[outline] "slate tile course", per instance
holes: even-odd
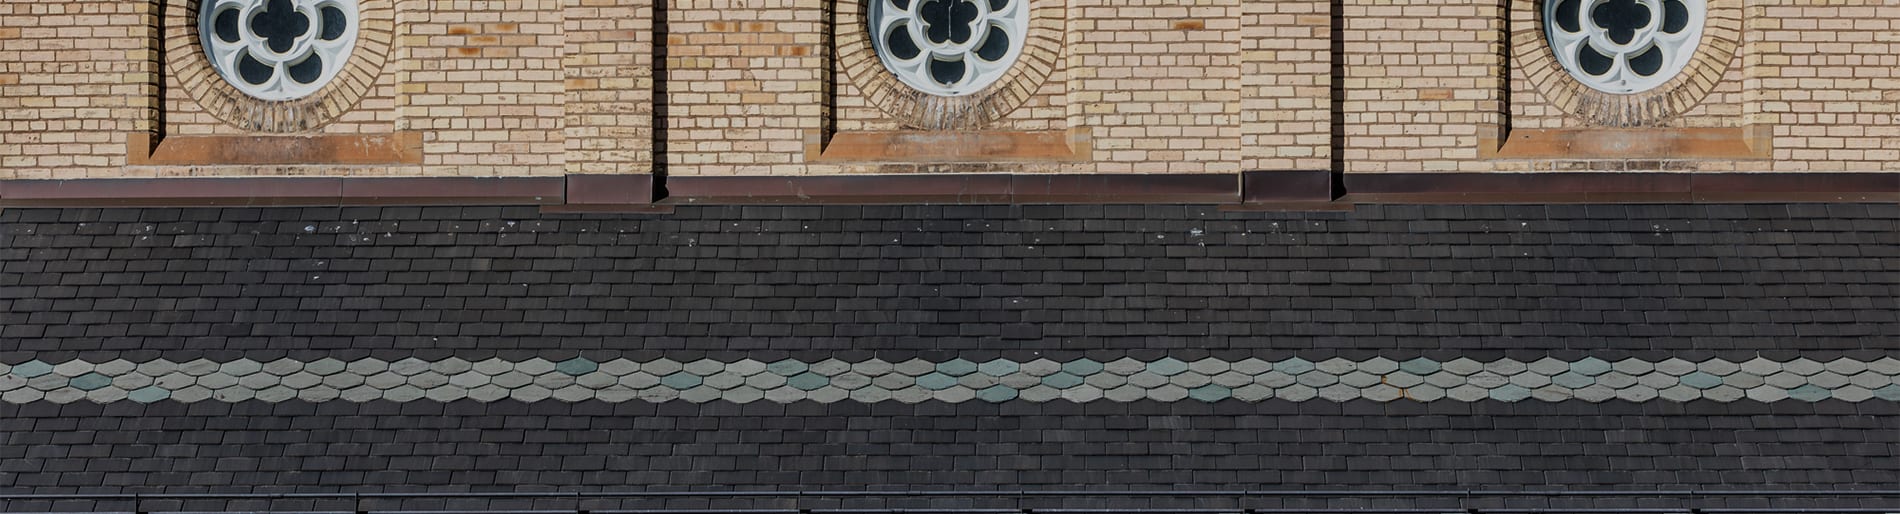
[[[525,207],[430,207],[0,210],[0,492],[158,492],[402,490],[1103,488],[1204,490],[1256,484],[1313,489],[1872,489],[1900,482],[1900,360],[1891,343],[1900,332],[1900,210],[1886,205],[1401,206],[1362,206],[1349,213],[1237,213],[1204,206],[682,206],[669,215],[546,215]],[[623,509],[702,508],[1222,508],[1228,503],[1105,496],[1085,499],[799,500],[542,501],[474,498],[345,502],[288,498],[262,502],[197,498],[138,504],[72,501],[0,501],[0,511]],[[1893,503],[1834,498],[1705,499],[1702,507],[1894,508]],[[1328,502],[1260,499],[1248,507],[1417,507],[1461,511],[1472,503],[1354,499]],[[1629,509],[1679,505],[1655,498],[1533,499],[1479,505]]]
[[[1086,206],[918,207],[895,212],[920,219],[869,219],[868,209],[682,207],[666,216],[546,215],[520,208],[408,208],[4,210],[0,224],[0,303],[10,319],[0,336],[27,351],[158,349],[599,348],[615,338],[640,337],[642,348],[678,350],[1008,349],[1024,341],[1044,349],[1477,349],[1486,348],[1680,350],[1708,347],[1753,350],[1866,348],[1868,338],[1900,331],[1900,236],[1892,232],[1894,209],[1809,210],[1799,206],[1668,205],[1616,212],[1631,219],[1600,218],[1586,206],[1552,205],[1511,208],[1415,209],[1410,206],[1362,206],[1352,213],[1230,213],[1199,205],[1139,211],[1153,220]]]

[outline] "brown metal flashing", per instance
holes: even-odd
[[[661,201],[674,204],[719,203],[1007,203],[1010,181],[1007,175],[906,175],[898,176],[765,177],[761,176],[707,177],[667,177],[666,196]]]
[[[816,163],[933,163],[1022,163],[1087,161],[1092,159],[1092,140],[1087,130],[1067,130],[1008,132],[982,131],[880,131],[835,133],[826,138],[816,130],[806,133],[806,161]]]
[[[1326,202],[1335,199],[1335,174],[1325,170],[1288,170],[1284,171],[1249,171],[1241,174],[1242,202],[1251,204],[1260,203],[1312,202]]]
[[[674,207],[655,205],[654,176],[645,174],[630,174],[626,175],[569,175],[564,179],[565,202],[559,205],[549,205],[542,208],[543,212],[622,212],[671,213]]]
[[[972,174],[968,175],[913,175],[786,177],[668,177],[664,204],[842,203],[883,204],[918,203],[1233,203],[1239,200],[1237,174],[1151,175],[1058,175]]]
[[[1759,160],[1772,158],[1772,133],[1763,126],[1744,127],[1627,129],[1512,129],[1500,144],[1495,136],[1480,138],[1480,157],[1496,159],[1579,160],[1603,159],[1630,160]]]
[[[1355,203],[1712,203],[1723,202],[1900,201],[1900,173],[1624,173],[1582,172],[1578,173],[1421,173],[1349,174],[1344,177],[1347,194],[1340,200]]]
[[[550,212],[669,212],[675,204],[878,204],[1191,203],[1224,204],[1228,210],[1340,210],[1357,203],[1715,203],[1744,202],[1900,202],[1900,173],[1672,173],[1668,172],[1574,173],[1410,173],[1334,175],[1324,171],[1262,171],[1237,174],[1149,175],[1052,175],[1024,174],[903,175],[798,177],[671,177],[662,191],[651,175],[578,175],[559,177],[292,177],[0,180],[0,207],[295,205],[541,205]],[[1332,199],[1337,179],[1342,179],[1346,194]]]
[[[1327,170],[1286,170],[1282,171],[1250,171],[1241,173],[1241,204],[1221,206],[1222,211],[1350,211],[1354,204],[1336,200],[1339,175]]]
[[[127,165],[262,165],[329,164],[354,165],[397,164],[420,164],[422,160],[422,136],[420,132],[404,131],[390,134],[298,136],[168,136],[155,140],[150,132],[134,132],[127,135]]]
[[[264,177],[218,178],[181,177],[171,178],[37,180],[0,180],[0,206],[73,207],[98,206],[219,206],[242,205],[453,205],[460,204],[527,205],[559,203],[564,195],[560,177],[522,177],[500,178],[457,177],[399,178],[377,177]]]

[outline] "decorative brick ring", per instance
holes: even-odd
[[[1025,102],[1058,66],[1066,7],[1057,2],[1022,0],[840,0],[834,31],[838,61],[853,84],[878,108],[908,128],[944,130],[977,130],[999,119]],[[938,17],[953,23],[931,23]]]
[[[165,11],[165,56],[175,77],[188,95],[219,119],[247,131],[286,133],[311,130],[331,121],[356,104],[380,75],[392,47],[394,16],[393,0],[167,0]]]
[[[1698,104],[1724,75],[1740,44],[1741,14],[1740,0],[1546,0],[1539,2],[1514,2],[1512,43],[1519,70],[1553,105],[1594,125],[1613,127],[1658,127]]]

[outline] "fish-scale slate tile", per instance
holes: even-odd
[[[1900,376],[1880,359],[1789,360],[1691,361],[1672,357],[1638,366],[1632,358],[1613,362],[1596,358],[1515,360],[1343,358],[1312,361],[1296,357],[1270,361],[1251,357],[1234,361],[1206,358],[1190,361],[1172,358],[1055,361],[1038,357],[1023,363],[1004,358],[901,361],[782,360],[654,359],[642,364],[615,359],[604,365],[580,358],[468,361],[452,357],[433,360],[319,357],[308,361],[282,358],[260,363],[251,359],[173,364],[161,358],[134,365],[122,360],[80,365],[29,358],[0,375],[0,400],[9,403],[51,402],[262,401],[453,401],[459,399],[581,402],[588,401],[789,402],[967,401],[1160,401],[1286,400],[1460,401],[1676,401],[1863,401],[1888,400],[1900,386]],[[1763,378],[1749,370],[1782,369]],[[84,373],[68,378],[59,369]]]

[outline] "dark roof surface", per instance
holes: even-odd
[[[0,390],[144,386],[136,374],[61,377],[63,362],[398,360],[606,361],[927,361],[1179,359],[1304,361],[1619,360],[1871,362],[1900,355],[1900,236],[1895,205],[1362,206],[1352,213],[1228,213],[1204,206],[683,207],[668,215],[543,215],[528,207],[0,210],[0,366]],[[1900,478],[1900,403],[1886,399],[1574,400],[1238,399],[997,401],[684,401],[675,396],[621,401],[332,400],[224,398],[52,402],[0,400],[0,493],[237,491],[779,489],[1217,488],[1788,489],[1891,488]],[[250,500],[0,500],[0,510],[652,508],[1222,506],[1224,500],[1078,499],[681,499],[578,502],[572,499]],[[1680,506],[1685,499],[1536,498],[1521,500],[1413,500],[1405,505]],[[1886,499],[1702,499],[1698,505],[1894,506]],[[1388,500],[1251,500],[1250,507],[1392,505]],[[1830,371],[1812,369],[1801,384],[1827,384]]]
[[[1408,350],[1846,350],[1867,348],[1871,336],[1900,334],[1900,234],[1893,205],[1363,206],[1353,213],[1226,213],[1200,206],[685,207],[664,216],[542,216],[530,208],[407,208],[4,210],[0,222],[0,310],[10,318],[0,335],[20,350],[510,349],[771,350]]]

